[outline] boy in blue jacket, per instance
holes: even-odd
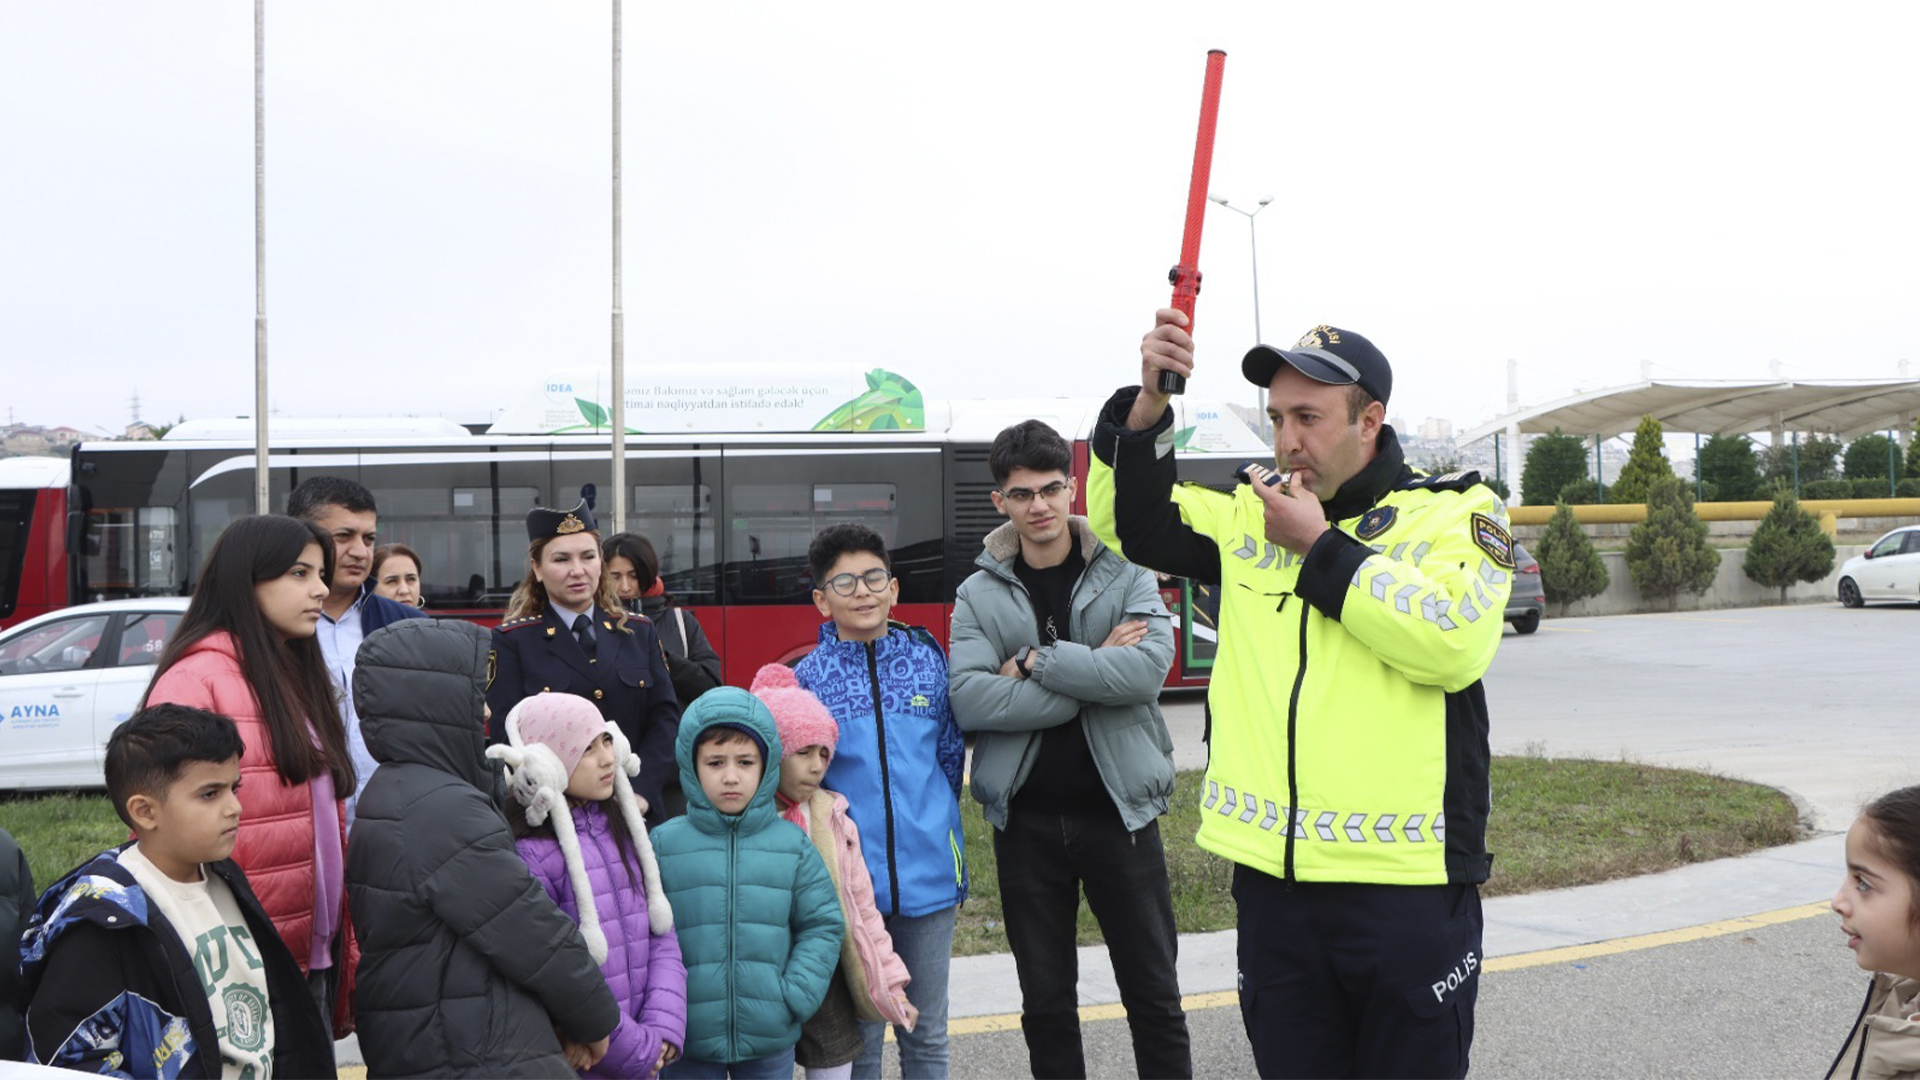
[[[825,776],[825,786],[846,796],[873,882],[876,902],[897,952],[911,973],[907,996],[920,1015],[912,1032],[896,1026],[903,1078],[915,1080],[948,1076],[948,984],[955,911],[966,895],[967,882],[959,801],[965,750],[963,736],[948,707],[948,659],[929,631],[889,620],[899,590],[882,536],[864,525],[844,524],[824,529],[808,549],[816,607],[829,620],[821,627],[818,646],[794,668],[800,684],[825,702],[840,727],[840,744]],[[854,1080],[878,1080],[885,1025],[864,1021],[865,1049],[854,1065]]]
[[[844,926],[837,890],[808,836],[779,817],[774,798],[779,781],[780,744],[773,716],[757,697],[736,687],[719,687],[704,694],[683,713],[675,747],[688,807],[686,815],[663,824],[651,832],[662,886],[674,911],[686,972],[687,1023],[684,1055],[663,1070],[665,1080],[791,1077],[802,1024],[818,1010],[839,962]]]

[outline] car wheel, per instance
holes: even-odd
[[[1512,625],[1518,634],[1532,634],[1538,629],[1541,618],[1540,612],[1532,611],[1517,619],[1512,620]]]
[[[1844,607],[1851,608],[1859,608],[1863,606],[1863,600],[1856,583],[1851,578],[1843,577],[1838,584],[1838,598]]]

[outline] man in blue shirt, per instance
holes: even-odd
[[[357,482],[340,477],[316,476],[301,482],[288,498],[287,515],[311,522],[332,538],[335,548],[335,569],[316,634],[332,680],[340,692],[339,705],[357,778],[356,789],[346,797],[347,825],[350,831],[359,797],[377,766],[364,744],[352,693],[352,679],[358,647],[368,634],[401,619],[426,616],[421,610],[373,594],[368,582],[373,550],[377,542],[377,509],[372,492]]]

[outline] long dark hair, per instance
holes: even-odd
[[[631,887],[640,887],[640,882],[636,867],[638,857],[632,835],[616,801],[618,794],[590,804],[598,806],[606,819]],[[514,838],[537,837],[557,841],[557,835],[550,817],[538,826],[528,824],[522,808],[509,815]],[[569,798],[569,812],[573,801]]]
[[[642,595],[633,602],[637,611],[644,595],[659,579],[659,558],[653,546],[645,536],[629,531],[608,536],[602,543],[603,564],[610,564],[614,557],[627,558],[635,570],[637,584]],[[663,593],[663,597],[671,607],[672,598]]]
[[[234,640],[242,675],[255,697],[266,724],[275,770],[286,784],[301,784],[325,770],[330,773],[337,792],[350,793],[357,782],[332,684],[316,636],[284,640],[260,611],[254,585],[282,576],[312,544],[322,551],[323,579],[330,583],[336,563],[333,540],[308,521],[273,514],[236,518],[218,537],[200,570],[198,583],[182,620],[165,645],[141,705],[146,708],[154,684],[187,652],[212,633],[225,631]]]
[[[530,542],[528,555],[529,565],[523,580],[513,591],[502,617],[503,621],[544,614],[551,604],[548,594],[535,566],[540,561],[548,544],[558,537],[544,537]],[[618,625],[624,627],[628,613],[603,565],[593,600],[595,606]],[[597,546],[599,538],[597,533],[589,531],[583,534],[594,538]]]
[[[1871,824],[1871,841],[1878,851],[1909,878],[1910,897],[1909,923],[1920,928],[1920,786],[1910,786],[1886,793],[1866,806],[1860,816]]]

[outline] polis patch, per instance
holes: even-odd
[[[1496,565],[1508,570],[1515,568],[1512,538],[1505,528],[1489,516],[1475,512],[1471,520],[1474,541]]]
[[[1368,511],[1361,519],[1355,530],[1356,537],[1362,541],[1371,540],[1390,529],[1397,519],[1397,507],[1381,506]]]

